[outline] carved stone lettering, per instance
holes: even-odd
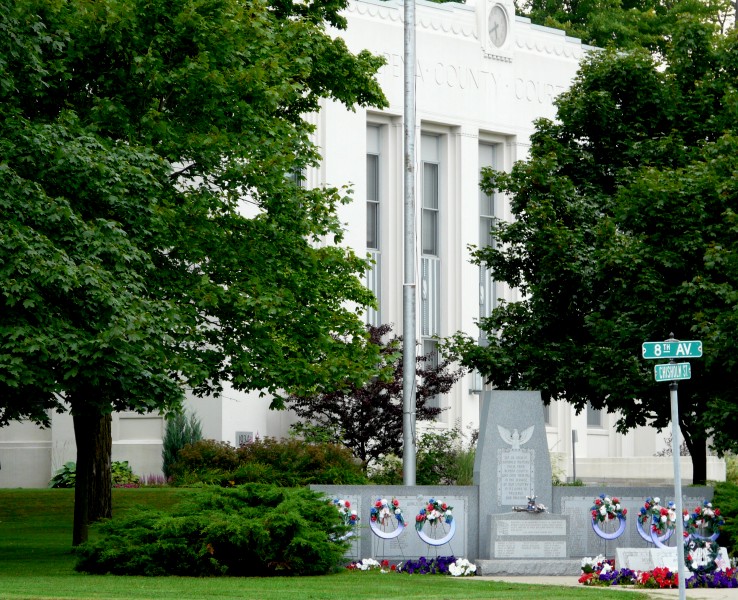
[[[527,497],[536,494],[532,484],[534,478],[535,451],[526,449],[512,450],[498,449],[497,479],[498,505],[525,505]]]
[[[566,520],[550,520],[538,521],[530,519],[528,520],[497,520],[497,536],[514,536],[518,537],[533,536],[566,536]]]
[[[495,541],[494,546],[495,558],[567,558],[566,542],[562,541]]]

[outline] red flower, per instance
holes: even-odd
[[[381,500],[377,500],[375,503],[375,507],[379,508],[383,507],[382,506]]]
[[[348,508],[351,506],[349,501],[347,499],[345,502],[345,507]]]
[[[594,510],[592,510],[592,517],[595,518],[597,517],[598,513],[598,511]]]
[[[396,570],[396,565],[393,564],[391,567],[391,570],[394,571]]]
[[[715,516],[720,516],[721,512],[720,513],[720,509],[716,508],[714,511]]]
[[[393,506],[398,507],[400,503],[399,502],[397,499],[392,499],[394,500],[392,502]]]
[[[615,517],[616,516],[612,513],[608,513],[608,519],[614,519]]]
[[[585,573],[579,578],[578,582],[584,584],[585,584],[593,578],[593,573]]]
[[[426,508],[427,511],[433,511],[434,509],[434,505],[429,503]]]
[[[419,522],[423,521],[424,519],[424,515],[419,514],[417,515],[416,516],[416,521]]]
[[[441,506],[442,510],[447,510],[447,504],[445,503],[444,502]]]
[[[597,498],[596,500],[595,498],[595,505],[599,506],[599,505],[603,504],[602,503],[601,499]]]
[[[372,522],[376,522],[377,520],[377,516],[375,515],[371,515],[371,520]]]
[[[384,567],[388,567],[389,565],[389,561],[385,559],[381,561],[381,566]]]
[[[619,503],[619,499],[617,498],[612,498],[612,502],[615,504],[618,504]]]
[[[660,513],[662,516],[667,515],[668,512],[667,509],[662,507],[660,511]]]
[[[624,516],[627,515],[627,510],[628,509],[624,508],[622,509],[622,513]]]

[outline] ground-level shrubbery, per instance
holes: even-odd
[[[196,490],[170,512],[141,508],[101,525],[99,538],[78,547],[76,570],[90,573],[128,575],[247,576],[290,575],[314,575],[330,573],[341,565],[348,543],[339,539],[346,530],[336,508],[323,497],[305,488],[286,489],[273,486],[253,484],[235,488],[210,487]]]
[[[227,486],[249,483],[268,483],[287,487],[314,484],[363,484],[367,482],[360,464],[346,447],[325,443],[309,443],[295,439],[279,440],[267,437],[253,441],[237,449],[226,442],[203,440],[188,445],[178,452],[176,461],[171,467],[172,482],[176,485],[191,485],[198,482]]]

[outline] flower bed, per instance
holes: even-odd
[[[582,574],[578,581],[584,585],[595,586],[630,585],[635,587],[652,588],[678,588],[678,574],[673,572],[666,568],[659,567],[649,571],[640,572],[627,569],[615,570],[614,561],[600,555],[594,558],[586,558],[582,560]],[[736,569],[730,568],[711,572],[700,572],[693,574],[685,580],[685,588],[738,588],[738,579]]]
[[[412,559],[392,565],[386,560],[378,561],[371,558],[366,558],[360,561],[348,564],[347,569],[364,571],[371,570],[379,570],[386,573],[395,572],[413,575],[418,574],[427,574],[450,575],[455,577],[464,576],[472,576],[476,574],[476,565],[465,559],[451,555],[428,558],[422,556],[416,560]]]

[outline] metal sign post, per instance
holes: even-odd
[[[676,363],[675,358],[698,358],[702,356],[702,341],[681,341],[674,339],[672,332],[669,339],[663,342],[643,342],[642,347],[642,357],[646,359],[656,359],[669,358],[669,363],[656,365],[654,369],[655,381],[668,381],[670,394],[672,430],[672,450],[674,469],[675,504],[677,516],[676,529],[677,540],[676,545],[678,572],[679,600],[686,600],[684,542],[684,527],[681,484],[680,435],[678,416],[678,385],[677,380],[691,379],[691,368],[690,363]]]

